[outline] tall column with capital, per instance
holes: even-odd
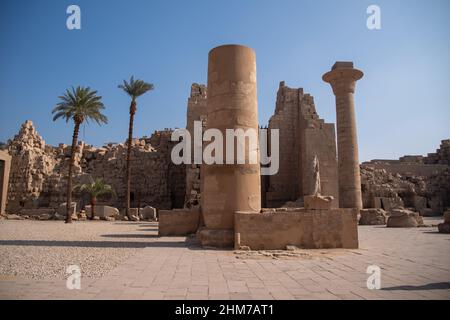
[[[330,71],[323,75],[323,80],[331,85],[336,99],[337,140],[338,148],[338,166],[339,188],[339,206],[342,208],[362,208],[361,184],[358,152],[357,133],[355,111],[354,100],[354,96],[356,81],[363,77],[363,72],[353,67],[353,62],[336,62]]]

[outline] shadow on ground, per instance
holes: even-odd
[[[112,238],[145,238],[143,239],[152,238],[158,238],[158,236],[153,234],[104,234],[106,235],[101,235],[101,237]]]
[[[450,289],[450,282],[440,282],[436,283],[430,283],[425,285],[415,286],[407,285],[382,288],[382,290],[390,291],[401,290],[411,291],[420,290],[439,290]]]
[[[187,245],[186,241],[162,241],[148,242],[126,241],[63,241],[41,240],[0,240],[0,245],[19,246],[31,246],[54,247],[75,247],[98,248],[135,248],[158,247],[183,247]]]

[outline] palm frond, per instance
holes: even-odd
[[[63,95],[58,97],[60,101],[56,105],[52,111],[53,117],[53,122],[60,118],[64,118],[66,121],[80,119],[83,121],[89,122],[89,120],[93,120],[100,125],[108,121],[107,117],[100,111],[106,109],[101,101],[102,97],[97,95],[97,91],[92,90],[88,87],[81,87],[79,86],[75,88],[73,86],[70,91],[68,88]]]
[[[150,83],[146,83],[145,81],[138,79],[135,80],[133,75],[131,77],[128,83],[126,80],[123,80],[123,84],[120,84],[118,87],[122,89],[134,100],[148,91],[150,91],[154,89],[154,85]]]
[[[111,194],[115,197],[115,192],[111,185],[105,183],[102,179],[98,178],[99,179],[95,179],[92,183],[86,183],[78,186],[78,191],[87,193],[91,195],[91,197],[96,197],[100,195],[107,194]]]

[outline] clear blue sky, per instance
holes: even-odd
[[[70,143],[72,127],[63,121],[52,122],[51,113],[59,95],[72,85],[84,85],[97,89],[104,98],[109,124],[101,127],[92,124],[85,129],[85,141],[98,146],[109,141],[124,141],[127,134],[129,99],[116,85],[132,74],[154,84],[155,90],[139,99],[137,118],[135,122],[135,136],[149,135],[156,129],[185,126],[187,100],[192,82],[206,83],[208,50],[218,45],[232,43],[247,45],[255,49],[257,55],[259,114],[261,124],[265,124],[273,111],[279,81],[284,80],[289,87],[302,87],[314,96],[319,115],[328,122],[335,122],[334,97],[330,87],[320,79],[336,60],[351,60],[366,74],[357,87],[356,106],[361,161],[376,158],[395,158],[405,154],[424,154],[436,150],[441,140],[450,137],[450,1],[446,0],[342,0],[338,1],[312,0],[189,0],[140,1],[136,0],[95,1],[75,0],[9,1],[1,0],[0,5],[0,140],[5,141],[18,132],[20,124],[27,119],[33,120],[39,132],[49,144]],[[381,6],[382,30],[369,31],[366,26],[366,9],[371,3]],[[66,27],[66,9],[71,3],[81,6],[82,29],[69,31]]]

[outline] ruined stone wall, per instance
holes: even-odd
[[[22,126],[18,135],[9,143],[8,150],[13,159],[11,169],[7,208],[7,212],[17,212],[23,208],[29,209],[43,207],[57,208],[66,198],[67,168],[70,157],[70,146],[61,144],[57,147],[48,146],[36,131],[31,121],[27,121]],[[136,139],[132,141],[131,199],[133,207],[142,207],[149,205],[163,209],[169,209],[183,206],[185,191],[185,166],[174,166],[170,160],[170,151],[174,144],[170,140],[171,130],[156,131],[150,138]],[[74,185],[88,182],[92,179],[103,178],[106,183],[111,184],[117,195],[116,197],[107,196],[99,198],[99,204],[105,204],[123,208],[125,201],[126,185],[125,181],[126,151],[126,144],[112,144],[99,148],[88,146],[83,141],[77,145],[74,168]],[[89,200],[88,196],[74,192],[74,200],[78,202],[78,207],[82,208]]]
[[[312,96],[304,93],[302,89],[289,88],[281,81],[277,96],[275,112],[269,122],[268,129],[279,129],[280,136],[279,151],[280,168],[276,175],[261,178],[262,190],[262,200],[263,206],[274,207],[281,206],[289,201],[294,201],[312,192],[312,174],[311,165],[315,155],[318,156],[321,168],[321,181],[323,194],[334,196],[333,206],[338,207],[338,193],[336,147],[335,131],[334,124],[325,123],[317,114]],[[191,93],[188,100],[187,119],[187,127],[193,139],[194,121],[202,121],[204,126],[206,122],[206,107],[207,87],[194,83],[191,88]],[[193,207],[200,203],[200,186],[201,166],[192,164],[186,167],[186,207]]]
[[[371,208],[383,208],[388,210],[392,207],[399,206],[409,207],[419,212],[423,215],[435,215],[442,214],[446,208],[450,207],[450,140],[443,140],[439,148],[435,153],[431,153],[425,157],[418,155],[409,155],[401,157],[397,160],[393,160],[377,159],[365,162],[361,166],[361,179],[362,186],[364,207]]]
[[[280,166],[278,174],[269,177],[266,196],[266,207],[273,207],[280,206],[289,201],[295,201],[304,196],[312,193],[312,174],[311,165],[315,155],[319,158],[320,165],[321,185],[323,194],[330,195],[335,198],[333,205],[337,207],[338,192],[337,175],[336,143],[334,125],[325,123],[317,114],[313,97],[304,93],[302,88],[298,89],[286,87],[282,81],[277,94],[275,113],[269,120],[269,129],[279,129]]]
[[[426,157],[419,155],[406,155],[394,160],[388,159],[377,159],[365,162],[361,165],[365,167],[371,166],[369,167],[380,169],[384,169],[393,174],[398,173],[402,175],[419,176],[425,176],[427,177],[439,174],[448,169],[450,165],[450,140],[442,140],[440,146],[435,153],[429,153]]]
[[[271,207],[280,206],[287,201],[296,200],[299,192],[299,181],[300,163],[299,159],[300,155],[300,143],[298,123],[300,108],[300,101],[303,94],[303,89],[292,89],[285,86],[284,82],[281,82],[278,90],[274,115],[270,118],[269,122],[268,129],[279,129],[279,170],[277,174],[269,177],[269,182],[268,191],[266,195],[266,206]]]
[[[379,169],[366,165],[361,165],[361,177],[363,206],[366,208],[381,208],[389,211],[393,208],[400,206],[407,207],[419,212],[423,215],[441,215],[450,205],[450,168],[429,176],[402,175],[399,173],[391,173],[384,169]]]
[[[206,115],[207,111],[206,109],[207,89],[205,85],[194,83],[191,87],[191,91],[187,106],[187,116],[186,129],[190,132],[192,141],[191,142],[191,159],[193,159],[194,145],[194,121],[203,121],[202,129],[206,124]],[[186,207],[190,208],[199,206],[201,194],[200,187],[200,178],[201,164],[193,164],[186,165],[186,190],[185,203]]]
[[[435,153],[429,153],[424,159],[424,163],[427,164],[435,164],[450,165],[450,139],[446,139],[448,140],[442,140],[441,143],[440,147],[437,149]]]

